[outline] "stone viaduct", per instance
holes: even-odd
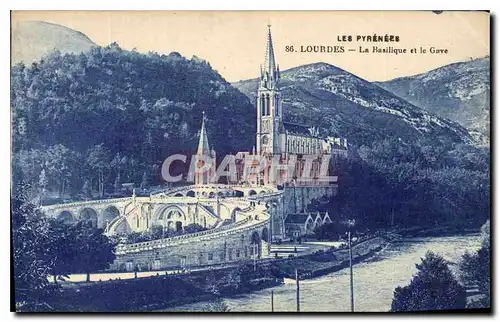
[[[60,219],[66,222],[86,221],[99,228],[103,228],[107,235],[123,234],[146,231],[157,225],[162,226],[166,229],[179,231],[189,224],[199,224],[206,228],[205,231],[152,241],[133,244],[118,244],[116,251],[117,258],[110,269],[117,270],[136,270],[176,268],[225,263],[268,256],[273,228],[280,232],[285,231],[279,223],[271,225],[272,218],[282,221],[282,192],[273,187],[259,186],[197,185],[174,188],[154,193],[146,197],[135,196],[124,198],[91,201],[45,206],[41,208],[48,216]]]

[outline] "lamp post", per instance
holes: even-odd
[[[351,236],[351,229],[354,225],[355,224],[355,220],[349,220],[347,221],[348,231],[348,240],[349,256],[350,276],[350,296],[351,312],[354,312],[354,300],[353,281],[353,272],[352,257]]]
[[[296,287],[296,306],[297,312],[300,312],[300,294],[299,277],[298,270],[296,267],[295,271]]]
[[[271,312],[274,312],[274,292],[275,291],[271,290]]]

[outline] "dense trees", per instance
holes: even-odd
[[[427,252],[421,263],[416,265],[418,271],[411,281],[409,285],[395,288],[394,296],[391,307],[391,311],[395,312],[439,310],[443,310],[464,309],[466,305],[466,297],[465,288],[456,281],[446,262],[442,257],[431,252]]]
[[[480,249],[472,253],[466,252],[462,257],[458,266],[458,276],[460,284],[455,279],[446,262],[443,258],[431,252],[427,253],[421,264],[417,265],[418,272],[413,278],[409,285],[402,287],[397,287],[394,293],[391,311],[409,311],[432,310],[474,308],[490,308],[491,302],[491,276],[490,224],[489,220],[481,227],[481,234],[482,244]],[[465,287],[476,288],[480,294],[479,298],[473,298],[467,303],[466,298]]]
[[[47,278],[51,272],[50,268],[53,258],[46,251],[46,246],[50,244],[52,240],[49,227],[42,213],[33,204],[29,202],[25,194],[19,192],[15,197],[11,199],[12,223],[13,268],[16,310],[26,311],[37,310],[39,305],[43,305],[43,298],[49,290],[49,282]]]
[[[253,108],[246,97],[228,84],[205,61],[195,58],[188,60],[173,52],[168,56],[151,53],[145,55],[132,51],[126,51],[113,44],[104,48],[95,48],[89,52],[76,55],[62,55],[56,52],[49,55],[41,62],[30,66],[16,65],[12,69],[13,150],[13,175],[29,181],[37,194],[46,196],[77,197],[88,199],[92,197],[92,191],[98,191],[99,198],[115,190],[120,182],[133,182],[140,185],[141,189],[160,183],[159,168],[164,158],[172,153],[194,151],[203,110],[207,110],[210,141],[220,155],[253,146],[255,127]],[[336,171],[339,176],[339,193],[324,209],[341,218],[355,217],[360,226],[372,227],[426,225],[449,223],[462,226],[479,225],[489,217],[489,150],[456,143],[444,136],[431,140],[422,136],[409,143],[397,138],[364,141],[367,145],[356,146],[355,140],[350,147],[350,157],[346,160],[337,160]]]
[[[17,309],[23,311],[34,311],[48,308],[40,308],[44,303],[44,297],[53,290],[48,281],[49,275],[53,275],[56,282],[58,277],[73,273],[87,273],[107,268],[114,259],[114,252],[115,244],[102,234],[102,229],[98,229],[82,222],[75,225],[68,225],[59,221],[46,218],[22,191],[26,191],[29,189],[20,189],[11,200],[12,208],[12,228],[15,300]]]
[[[130,233],[125,236],[125,243],[136,243],[154,240],[165,238],[175,237],[180,235],[193,233],[207,230],[208,229],[198,224],[189,224],[181,231],[169,230],[165,227],[160,225],[153,225],[150,230],[142,232],[134,232]]]
[[[448,225],[458,229],[478,227],[490,217],[490,189],[489,150],[456,144],[433,146],[431,142],[418,142],[408,144],[395,139],[387,139],[376,143],[371,146],[351,147],[348,158],[337,157],[333,164],[334,171],[339,177],[338,195],[325,202],[318,202],[310,207],[312,210],[327,211],[334,222],[341,222],[349,218],[355,218],[358,228],[375,228],[392,226],[401,228],[414,226],[431,227],[438,225]]]
[[[106,47],[95,47],[89,52],[78,54],[61,54],[57,51],[50,54],[41,61],[30,66],[19,64],[13,67],[11,76],[12,84],[11,94],[13,121],[13,137],[14,165],[21,176],[32,185],[38,194],[43,189],[37,182],[43,169],[48,180],[45,189],[63,196],[68,194],[77,197],[87,177],[92,190],[98,190],[101,197],[107,192],[111,192],[117,173],[121,171],[121,179],[127,182],[143,183],[143,187],[159,183],[158,167],[167,156],[176,152],[194,152],[203,109],[208,115],[207,127],[210,134],[210,141],[219,153],[233,152],[252,146],[255,125],[253,108],[246,96],[232,87],[206,62],[197,58],[187,59],[174,52],[167,56],[154,53],[145,54],[122,50],[116,43]]]
[[[322,225],[315,228],[314,231],[314,236],[319,240],[338,240],[340,236],[344,236],[347,231],[348,230],[347,225],[341,222],[334,222],[336,223],[331,223]]]
[[[483,296],[477,301],[472,303],[471,307],[476,307],[489,308],[491,304],[491,260],[490,237],[490,222],[488,221],[482,228],[482,245],[480,249],[473,253],[466,252],[463,256],[459,264],[460,275],[460,279],[464,285],[477,287],[479,292]]]

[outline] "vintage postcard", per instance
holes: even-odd
[[[11,311],[27,312],[491,312],[490,214],[490,13],[478,11],[12,11],[11,24],[12,289]]]

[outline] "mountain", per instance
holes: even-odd
[[[26,165],[25,171],[39,171],[43,165],[60,159],[61,155],[72,155],[64,160],[73,160],[77,163],[65,166],[76,177],[72,187],[76,189],[83,185],[83,177],[91,165],[87,164],[92,151],[104,155],[99,157],[107,168],[114,156],[123,169],[122,178],[140,182],[144,170],[160,165],[169,156],[176,153],[195,154],[204,111],[210,147],[222,155],[244,149],[248,151],[254,144],[255,133],[254,108],[246,96],[230,85],[205,61],[196,57],[188,59],[175,52],[168,55],[161,55],[152,52],[145,54],[122,49],[114,43],[106,47],[94,47],[85,53],[63,55],[58,52],[49,53],[43,61],[32,65],[13,65],[11,76],[12,135],[14,156],[21,158],[16,164]],[[30,160],[36,158],[35,166]],[[114,168],[110,173],[116,173]]]
[[[389,81],[376,83],[381,87],[413,104],[442,117],[457,122],[469,130],[471,134],[485,143],[489,142],[490,112],[490,59],[489,56],[469,61],[455,63],[438,68],[422,74],[408,77],[397,78]]]
[[[90,39],[82,33],[60,25],[39,21],[21,21],[12,24],[11,35],[12,44],[11,45],[11,61],[13,65],[22,61],[26,64],[30,64],[34,61],[39,61],[44,55],[56,49],[62,53],[78,53],[86,51],[97,45]]]
[[[335,66],[325,63],[315,63],[294,68],[281,72],[281,85],[285,116],[286,121],[308,124],[319,125],[325,130],[324,134],[346,137],[351,142],[358,145],[368,144],[390,137],[395,137],[407,142],[413,142],[420,139],[435,141],[440,140],[456,142],[470,142],[471,138],[466,130],[457,124],[436,116],[373,84]],[[248,96],[254,104],[258,85],[258,78],[233,83],[233,85]]]

